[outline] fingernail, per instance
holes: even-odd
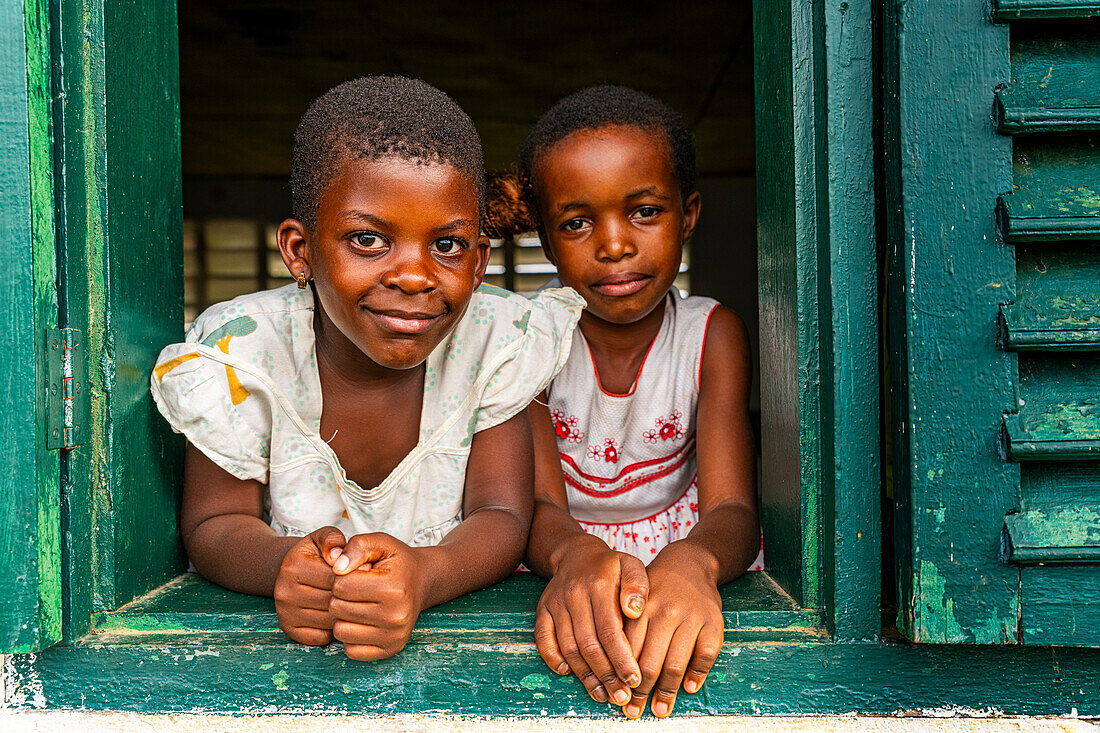
[[[624,680],[628,686],[632,688],[637,687],[640,683],[640,676],[636,673],[632,673]]]
[[[637,705],[631,704],[623,708],[624,713],[628,717],[632,718],[636,718],[640,717],[641,713],[641,709]]]
[[[350,562],[346,556],[341,555],[335,562],[333,566],[334,571],[340,573],[346,571],[349,566],[350,566]]]
[[[639,596],[635,595],[630,598],[628,602],[628,606],[634,613],[641,613],[644,608],[644,600]]]
[[[655,715],[659,717],[663,717],[669,713],[669,707],[667,703],[661,702],[655,702],[653,706],[653,710]]]
[[[685,681],[684,686],[685,691],[689,693],[695,693],[699,688],[699,684],[694,680]]]
[[[342,548],[332,548],[329,553],[330,561],[334,562],[341,556],[342,552]]]
[[[631,696],[624,690],[617,690],[612,694],[611,699],[614,704],[621,706],[627,703]]]
[[[567,662],[563,662],[556,668],[556,672],[560,675],[566,675],[570,670]]]
[[[608,698],[606,692],[602,686],[596,686],[593,690],[592,694],[595,699],[600,702],[606,702]]]

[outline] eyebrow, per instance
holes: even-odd
[[[657,188],[653,186],[642,188],[627,194],[626,199],[632,199],[647,196],[653,196],[656,198],[663,200],[671,200],[669,196],[659,193]]]
[[[379,227],[387,227],[392,226],[390,222],[380,217],[364,212],[356,210],[345,210],[339,213],[338,218],[342,220],[360,221],[369,223]]]
[[[339,213],[339,219],[347,221],[354,221],[365,222],[381,228],[385,228],[392,227],[392,222],[372,214],[366,212],[355,210],[346,210]],[[465,227],[476,226],[478,222],[472,219],[463,218],[454,220],[443,225],[435,227],[433,231],[440,232],[444,232],[453,231]]]
[[[451,231],[467,227],[477,226],[478,224],[477,220],[463,218],[465,219],[457,219],[442,226],[436,227],[434,231],[440,232]]]
[[[649,186],[649,187],[638,189],[627,194],[624,198],[628,200],[640,198],[646,196],[652,196],[660,200],[666,201],[670,201],[671,197],[658,192],[657,186]],[[588,203],[576,200],[560,204],[557,208],[557,213],[564,213],[575,210],[585,208]]]

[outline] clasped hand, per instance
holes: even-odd
[[[658,718],[671,714],[681,684],[688,693],[698,692],[717,657],[723,638],[724,622],[716,584],[686,557],[677,558],[677,549],[670,545],[646,568],[637,557],[591,545],[567,555],[548,584],[538,604],[535,631],[536,645],[545,663],[560,674],[575,673],[594,700],[619,705],[627,717],[639,718],[652,692],[652,711]]]
[[[389,657],[401,650],[407,642],[423,605],[424,589],[415,556],[417,550],[384,533],[356,535],[347,540],[336,527],[324,527],[303,538],[284,556],[275,585],[274,597],[280,628],[294,641],[309,645],[325,645],[336,639],[343,642],[347,657],[367,661]]]

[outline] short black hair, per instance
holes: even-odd
[[[485,195],[484,161],[480,137],[470,117],[445,93],[421,80],[399,76],[376,75],[350,80],[334,87],[313,102],[302,118],[295,133],[291,181],[293,215],[311,230],[315,227],[317,209],[325,187],[337,173],[345,160],[393,157],[429,164],[446,163],[469,175],[475,184],[480,212]]]
[[[617,125],[633,127],[663,135],[667,142],[673,170],[684,198],[694,191],[696,175],[695,148],[692,134],[679,114],[662,102],[649,95],[629,87],[610,85],[596,85],[576,92],[560,100],[536,122],[523,144],[520,162],[521,173],[531,186],[535,185],[535,172],[541,156],[566,137],[581,130],[595,130]]]

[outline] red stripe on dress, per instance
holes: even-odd
[[[593,491],[583,486],[569,475],[563,474],[565,481],[584,494],[595,497],[613,497],[623,494],[640,486],[668,475],[676,470],[686,462],[695,453],[693,451],[680,457],[678,461],[659,471],[627,482],[620,488],[607,491]]]
[[[694,448],[693,444],[695,433],[693,432],[679,449],[668,455],[632,464],[625,467],[614,477],[606,478],[590,474],[583,471],[572,457],[567,454],[559,452],[560,458],[575,470],[578,475],[585,479],[602,484],[612,483],[619,480],[625,475],[636,469],[642,468],[671,459],[689,448]]]

